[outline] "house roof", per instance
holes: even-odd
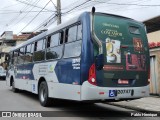
[[[160,30],[160,16],[158,16],[153,18],[152,18],[143,22],[146,26],[147,28],[147,33],[148,33]]]
[[[13,35],[13,40],[25,40],[31,35],[29,34],[22,35],[24,34],[17,36],[18,35]]]

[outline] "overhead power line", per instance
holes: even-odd
[[[17,14],[17,13],[21,14],[30,12],[31,13],[36,13],[40,11],[16,11],[14,12],[0,12],[0,14],[15,14],[13,13]],[[47,13],[51,13],[51,11],[41,11]],[[55,10],[54,12],[56,12]]]
[[[80,4],[69,10],[68,11],[63,13],[64,14],[66,14],[74,10],[75,9],[80,8],[78,7],[82,6],[88,2],[90,2],[90,0],[88,0]]]
[[[118,5],[113,4],[108,7],[112,7],[111,6],[115,8],[111,8],[107,9],[104,10],[108,12],[111,11],[116,11],[114,10],[118,11],[116,10],[120,11],[124,11],[128,10],[135,9],[148,8],[148,6],[143,7],[141,6],[142,7],[138,6],[135,8],[127,9],[129,8],[122,8],[122,7]],[[136,1],[136,4],[143,3],[149,0],[136,0],[134,1],[127,2],[129,3],[127,4],[131,3],[135,3]],[[107,2],[106,4],[102,4],[96,7],[97,8],[106,8],[106,6]],[[98,1],[98,3],[99,3],[99,2]],[[114,6],[115,6],[116,7],[114,7]]]
[[[12,20],[8,23],[8,27],[9,26],[13,25],[14,22],[18,20],[21,15],[23,15],[23,13],[24,12],[28,10],[26,9],[29,9],[30,7],[34,8],[35,7],[31,6],[25,4],[26,7],[25,7],[18,12],[16,13],[20,13],[15,17],[14,16],[14,20]],[[32,3],[32,4],[36,5],[40,0],[37,0]],[[23,19],[22,17],[16,24],[20,21],[24,20]],[[26,17],[26,15],[30,12],[27,12],[24,17],[25,19]],[[29,8],[27,8],[27,7],[28,7]],[[31,10],[32,10],[33,9],[31,9]],[[12,11],[12,13],[13,13],[13,12]],[[14,12],[14,14],[15,14],[15,13]],[[22,12],[22,11],[23,11],[23,12]]]
[[[16,19],[22,14],[20,13],[18,14],[11,19],[8,23],[8,25],[14,23],[12,22],[16,21]],[[24,4],[26,5],[20,10],[25,10],[28,5]]]
[[[21,3],[25,4],[36,7],[37,8],[43,9],[43,8],[29,3],[24,1],[19,0],[15,0]],[[45,8],[44,10],[50,11],[54,12],[55,11],[51,10]]]
[[[74,4],[78,4],[76,3],[80,1],[78,0],[74,2],[63,8],[60,9],[63,10],[67,10],[71,8],[69,7],[76,5]]]
[[[150,6],[155,7],[156,6],[160,6],[160,5],[152,4],[153,5],[143,4],[136,4],[132,3],[134,4],[122,3],[110,3],[108,1],[107,4],[120,5],[127,5],[140,6]],[[101,3],[105,3],[107,2],[100,1],[94,1],[97,2]]]
[[[40,10],[39,12],[28,24],[24,27],[23,28],[18,34],[24,30],[36,17],[41,13],[42,10],[43,11],[45,8],[51,1],[49,1],[41,10],[41,11]]]
[[[56,18],[55,12],[54,14],[53,14],[42,22],[39,26],[33,29],[33,31],[37,31],[38,30],[42,27],[47,27],[50,22],[55,18]]]
[[[26,19],[26,17],[30,12],[31,14],[31,11],[36,7],[32,6],[32,8],[28,11],[27,12],[19,21],[14,24],[16,25],[21,22],[25,17]],[[36,5],[41,1],[39,0],[38,0],[33,3],[35,5]],[[38,12],[39,12],[39,11],[38,10]]]
[[[57,8],[57,6],[52,2],[54,1],[50,0],[54,6],[55,8],[56,10]]]
[[[160,6],[160,5],[150,5],[138,4],[128,4],[124,3],[126,4],[122,3],[124,4],[116,3],[106,3],[109,4],[122,5],[129,5],[142,6],[151,6],[149,7],[153,6],[151,7],[159,6]]]
[[[88,1],[88,2],[76,8],[74,7],[75,8],[71,11],[69,13],[73,13],[75,9],[77,11],[78,11],[89,7],[94,6],[98,4],[102,4],[100,3],[99,3],[92,1]],[[67,14],[68,12],[64,12],[63,14]]]
[[[14,7],[20,4],[21,3],[18,3],[11,5],[3,7],[2,9],[1,7],[1,11],[3,9]]]

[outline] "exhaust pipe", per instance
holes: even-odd
[[[94,28],[94,17],[95,11],[95,7],[92,7],[91,18],[91,31],[93,42],[97,44],[98,46],[99,51],[99,55],[102,54],[103,54],[103,49],[101,41],[99,40],[95,33]]]

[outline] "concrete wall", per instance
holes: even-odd
[[[155,32],[149,33],[147,35],[149,43],[150,42],[160,42],[160,30]]]
[[[160,95],[160,48],[152,48],[154,49],[150,49],[150,53],[151,67],[150,66],[151,70],[151,74],[150,85],[150,93],[152,94],[156,94]]]
[[[156,94],[160,95],[160,48],[153,48],[151,49],[150,50],[150,57],[151,67],[150,65],[151,69],[151,73],[150,86],[150,93],[152,94]],[[149,43],[150,42],[156,42],[154,43],[160,42],[160,30],[155,32],[149,33],[147,35]]]

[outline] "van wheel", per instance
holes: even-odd
[[[48,97],[48,87],[46,82],[44,81],[40,83],[38,95],[39,95],[39,100],[41,105],[45,107],[51,105],[51,98]]]
[[[18,89],[16,88],[15,87],[15,82],[16,81],[12,80],[12,91],[16,93],[17,91],[18,93]]]

